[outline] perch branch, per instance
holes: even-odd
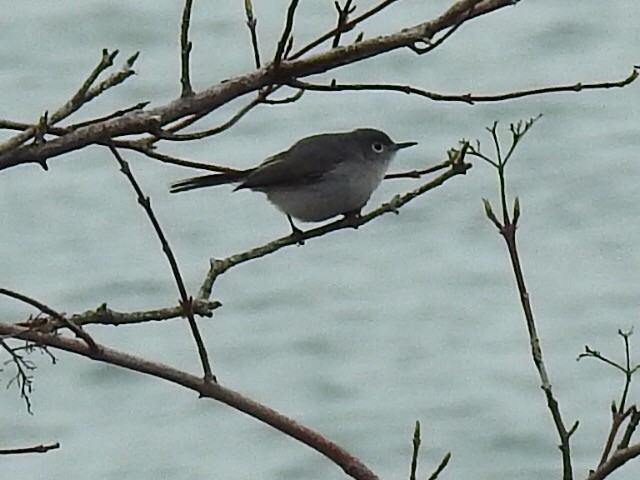
[[[354,218],[342,219],[302,232],[295,236],[291,235],[277,239],[261,246],[252,249],[223,259],[212,259],[209,270],[199,291],[198,298],[205,299],[210,297],[214,283],[217,277],[236,265],[270,254],[287,246],[296,245],[301,241],[322,236],[329,233],[348,228],[358,228],[387,213],[397,213],[400,208],[421,195],[441,185],[452,177],[465,173],[471,168],[471,164],[463,162],[467,148],[466,143],[461,150],[450,154],[450,159],[441,164],[450,167],[447,171],[429,182],[403,195],[397,195],[376,209],[367,214]]]

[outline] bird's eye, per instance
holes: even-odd
[[[377,153],[381,153],[384,149],[384,146],[380,143],[378,142],[376,142],[372,144],[372,150]]]

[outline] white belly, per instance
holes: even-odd
[[[274,189],[270,188],[266,193],[269,200],[281,211],[299,220],[313,222],[322,221],[337,215],[360,209],[366,204],[374,190],[378,187],[383,178],[389,163],[380,162],[365,164],[348,162],[347,166],[341,164],[333,170],[324,175],[320,181],[296,187],[291,187]]]

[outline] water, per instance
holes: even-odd
[[[423,478],[448,450],[454,455],[442,478],[558,478],[561,465],[553,426],[530,358],[524,322],[503,242],[483,214],[480,198],[498,199],[495,172],[476,161],[473,170],[406,206],[399,216],[388,215],[357,231],[342,231],[237,267],[220,278],[213,295],[225,304],[215,317],[200,322],[219,378],[227,385],[314,428],[353,452],[384,479],[407,476],[413,423],[420,418],[426,447],[419,462]],[[508,175],[509,191],[522,199],[520,250],[548,367],[566,422],[582,422],[572,442],[577,479],[597,462],[608,427],[610,402],[621,394],[621,376],[594,361],[574,362],[586,343],[621,360],[622,344],[615,331],[636,324],[640,273],[638,210],[638,86],[623,89],[550,95],[471,107],[391,93],[306,93],[300,102],[287,106],[260,107],[225,134],[199,142],[162,145],[162,150],[182,157],[246,167],[312,133],[372,126],[388,131],[396,141],[418,140],[421,145],[398,156],[396,170],[435,164],[460,137],[488,139],[483,128],[498,118],[502,123],[545,114],[520,146]],[[345,478],[342,472],[319,455],[238,412],[165,383],[57,352],[57,366],[36,355],[34,415],[29,417],[13,388],[3,394],[1,447],[60,442],[63,448],[49,454],[5,458],[3,468],[15,478],[135,478],[254,478]],[[0,228],[2,285],[33,296],[65,312],[81,311],[103,303],[122,311],[170,306],[179,298],[158,244],[128,185],[107,150],[95,147],[51,160],[49,173],[30,165],[0,173]],[[639,12],[634,1],[621,1],[606,7],[592,0],[577,6],[548,0],[522,3],[469,23],[438,50],[422,58],[403,50],[313,80],[406,82],[441,93],[493,93],[558,84],[622,79],[637,58]],[[74,122],[147,100],[158,106],[179,93],[178,30],[182,2],[34,2],[5,2],[0,61],[0,117],[32,122],[67,99],[98,60],[102,47],[120,48],[122,59],[141,50],[137,76],[78,113]],[[210,256],[222,257],[263,243],[286,233],[286,221],[257,194],[220,189],[169,197],[166,185],[190,172],[125,153],[168,235],[190,289],[195,292],[204,277]],[[252,57],[241,2],[194,2],[193,84],[198,89],[252,69]],[[186,323],[176,320],[147,326],[89,329],[97,341],[198,373],[198,363]],[[449,2],[403,1],[364,27],[367,39],[437,15]],[[302,2],[294,35],[300,46],[334,21],[332,2]],[[282,27],[286,2],[254,2],[264,58],[268,58]],[[418,185],[418,180],[387,181],[371,201],[372,206]],[[33,311],[4,298],[0,308],[4,321],[20,320]],[[223,122],[243,103],[243,99],[202,122],[202,128]],[[616,474],[617,479],[637,478],[640,468],[633,461]],[[639,399],[634,385],[630,400]]]

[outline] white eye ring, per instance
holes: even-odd
[[[381,143],[377,142],[376,142],[371,145],[373,151],[377,153],[381,153],[384,149],[384,147]]]

